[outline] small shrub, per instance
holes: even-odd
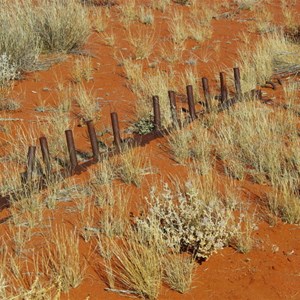
[[[131,126],[132,132],[135,133],[142,135],[148,134],[154,130],[154,126],[152,120],[151,120],[148,118],[141,118]]]
[[[7,86],[10,80],[16,79],[19,75],[19,73],[17,69],[17,66],[11,61],[11,57],[9,56],[5,53],[4,52],[1,56],[0,54],[0,87]]]
[[[199,191],[189,188],[184,194],[180,192],[174,193],[166,183],[162,192],[158,194],[154,188],[150,191],[150,195],[148,213],[145,219],[137,219],[138,226],[147,226],[149,220],[154,219],[161,225],[160,229],[164,236],[169,247],[176,249],[179,247],[181,251],[191,251],[196,259],[206,259],[214,252],[222,248],[228,244],[231,236],[233,216],[230,210],[223,206],[222,202],[213,201],[209,202],[202,201]]]

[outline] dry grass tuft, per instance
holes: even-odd
[[[191,286],[196,265],[192,257],[188,256],[181,255],[175,254],[169,254],[163,258],[164,281],[168,284],[170,288],[181,293],[184,293],[191,289]]]
[[[193,164],[197,170],[198,174],[208,174],[212,168],[214,164],[214,159],[211,153],[213,148],[214,142],[213,136],[211,134],[200,122],[196,122],[188,129],[184,129],[177,131],[172,132],[168,138],[169,143],[171,151],[173,154],[176,161],[182,164],[189,163],[191,158],[193,160]]]
[[[140,29],[133,33],[131,30],[129,31],[128,40],[134,49],[134,58],[137,60],[148,58],[151,54],[155,45],[154,32],[150,32],[143,29]]]
[[[112,162],[112,161],[107,158],[102,160],[102,162],[92,169],[89,169],[90,178],[90,182],[94,185],[97,184],[109,184],[115,177],[115,167]]]
[[[120,14],[121,18],[121,22],[124,24],[125,28],[126,28],[136,20],[137,16],[136,5],[136,1],[134,0],[130,0],[132,1],[127,1],[121,5],[119,7]]]
[[[251,251],[254,245],[253,231],[258,228],[257,227],[255,223],[255,215],[250,216],[249,214],[245,215],[241,213],[240,216],[240,221],[230,242],[231,246],[241,253],[247,253]]]
[[[86,41],[90,33],[90,24],[87,9],[75,0],[66,1],[54,0],[41,0],[36,9],[35,29],[42,43],[43,50],[53,52],[69,52],[80,48]]]
[[[272,213],[279,217],[285,222],[292,224],[300,224],[300,196],[295,182],[291,182],[293,179],[286,182],[281,182],[277,189],[272,194],[267,195],[268,203],[270,209]]]
[[[36,1],[32,0],[14,1],[1,0],[0,25],[0,88],[8,84],[9,80],[18,79],[22,73],[45,67],[38,61],[39,55],[43,52],[69,52],[77,50],[85,43],[90,33],[90,26],[87,11],[77,0],[64,1],[56,0],[42,0]]]
[[[153,115],[152,99],[153,95],[157,95],[159,97],[161,114],[162,122],[162,126],[167,128],[168,126],[172,124],[172,120],[169,101],[168,94],[168,90],[172,89],[174,85],[174,75],[171,69],[169,72],[164,72],[158,69],[148,73],[141,73],[142,69],[139,65],[135,65],[130,64],[125,66],[125,71],[128,72],[128,77],[131,78],[129,83],[131,89],[137,97],[136,106],[136,113],[138,119],[149,119],[149,116]],[[139,74],[143,75],[138,78]]]
[[[125,194],[126,190],[122,188],[116,188],[111,185],[109,185],[106,190],[103,190],[103,194],[97,196],[105,198],[102,205],[103,209],[102,213],[100,217],[100,232],[105,236],[110,238],[117,236],[122,236],[126,230],[129,224],[128,219],[129,212],[128,211],[128,203],[130,198],[130,194]]]
[[[189,36],[188,28],[185,21],[183,13],[176,10],[175,9],[170,17],[169,30],[173,42],[177,45],[183,45]]]
[[[81,83],[83,80],[88,82],[89,81],[93,79],[93,71],[94,71],[91,58],[89,57],[83,57],[79,59],[75,59],[72,71],[71,73],[72,81],[76,83]]]
[[[139,21],[143,24],[148,25],[152,25],[154,22],[154,16],[151,9],[143,6],[141,6],[139,10],[138,15]]]
[[[171,2],[171,0],[153,0],[151,4],[151,6],[155,9],[162,11],[160,12],[165,12],[166,10],[169,6]]]
[[[114,257],[113,256],[115,274],[117,274],[116,278],[121,286],[130,291],[150,300],[155,300],[158,296],[161,284],[162,278],[161,263],[161,259],[158,253],[151,247],[147,247],[139,243],[139,241],[135,236],[134,232],[132,232],[127,240],[124,240],[120,243],[113,242],[111,247]]]
[[[91,16],[93,21],[92,24],[93,28],[96,32],[101,33],[105,31],[108,26],[108,19],[107,10],[105,11],[102,9],[94,9],[93,11],[92,9]]]
[[[33,10],[31,1],[21,1],[23,2],[2,0],[1,2],[0,23],[0,56],[4,55],[7,57],[10,68],[14,68],[15,72],[29,70],[34,69],[37,58],[41,51],[40,40],[36,32],[35,21],[35,14]]]
[[[149,169],[149,163],[145,157],[142,153],[142,150],[128,147],[120,156],[120,160],[117,164],[117,173],[121,180],[128,184],[133,184],[140,188],[143,177]]]
[[[100,110],[98,101],[97,101],[95,96],[92,91],[88,91],[83,85],[80,85],[76,87],[74,97],[80,108],[79,116],[82,121],[85,122],[89,120],[95,120],[99,119],[99,110]]]
[[[79,249],[79,239],[76,230],[67,230],[65,226],[61,228],[54,230],[50,240],[47,240],[47,246],[43,255],[43,268],[44,272],[52,283],[56,285],[59,290],[63,291],[67,291],[71,288],[74,288],[80,285],[85,276],[86,265],[81,260]]]
[[[275,71],[283,65],[297,63],[298,60],[295,51],[297,52],[296,46],[289,42],[282,32],[275,32],[264,36],[261,41],[257,43],[254,50],[247,49],[239,52],[240,57],[238,65],[240,65],[241,71],[241,82],[243,91],[248,91],[256,87],[256,84],[264,84],[273,75]]]
[[[45,119],[45,122],[43,122],[41,128],[45,136],[47,137],[48,141],[50,154],[53,159],[52,160],[53,168],[54,170],[62,166],[67,167],[69,162],[67,147],[65,139],[65,130],[70,129],[70,117],[68,113],[60,111],[58,111],[49,114]]]

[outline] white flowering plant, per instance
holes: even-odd
[[[149,206],[147,215],[136,219],[136,225],[146,231],[146,227],[151,227],[154,223],[159,224],[160,231],[163,236],[168,248],[192,252],[196,259],[206,259],[214,252],[228,245],[234,232],[236,232],[234,216],[231,209],[227,208],[221,200],[203,201],[198,191],[190,185],[186,184],[185,192],[179,191],[173,192],[167,184],[164,184],[163,193],[158,193],[154,187],[150,190],[150,196],[147,200]]]
[[[17,69],[17,66],[11,62],[11,60],[10,56],[5,53],[4,52],[1,56],[0,54],[0,88],[1,86],[5,86],[10,82],[8,81],[16,79],[19,75],[19,73]]]

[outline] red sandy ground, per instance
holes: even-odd
[[[230,248],[224,249],[213,255],[205,262],[198,265],[192,290],[183,295],[173,291],[166,287],[162,287],[159,299],[258,299],[300,299],[300,227],[284,224],[279,221],[273,227],[261,219],[258,225],[259,230],[255,232],[255,247],[249,254],[241,254]],[[86,83],[86,87],[94,90],[97,96],[104,99],[100,101],[101,109],[101,119],[96,124],[98,131],[110,126],[109,112],[114,111],[118,112],[122,128],[126,128],[130,120],[134,120],[134,105],[135,97],[126,86],[126,79],[122,67],[118,66],[112,55],[112,48],[104,45],[99,35],[93,32],[84,48],[94,54],[93,63],[96,68],[93,81]],[[239,22],[254,16],[251,12],[244,11],[230,19],[212,20],[213,30],[212,38],[204,43],[199,49],[193,52],[201,57],[206,50],[210,55],[210,61],[206,63],[198,61],[197,66],[199,77],[206,76],[212,80],[216,70],[220,70],[234,66],[237,50],[243,43],[239,38],[239,33],[246,31],[247,27],[252,21]],[[70,71],[75,56],[69,56],[65,62],[52,66],[49,70],[27,74],[23,80],[15,83],[14,93],[19,96],[22,106],[21,112],[8,113],[12,118],[23,118],[25,126],[35,126],[32,122],[27,121],[43,114],[34,111],[35,104],[41,96],[48,105],[53,105],[56,97],[54,91],[57,84],[56,77],[65,82],[70,81]],[[167,144],[163,137],[145,146],[143,150],[149,158],[154,169],[159,170],[156,174],[146,175],[140,188],[130,187],[132,194],[132,203],[138,203],[146,194],[149,186],[154,182],[166,181],[169,174],[183,178],[187,175],[185,168],[176,164],[162,146]],[[61,299],[72,299],[111,300],[123,299],[125,297],[103,290],[107,287],[98,275],[102,268],[98,255],[94,252],[89,259],[88,276],[79,287],[62,296]],[[266,187],[260,186],[249,181],[237,182],[238,188],[244,200],[249,202],[253,208],[257,207],[257,199],[264,191]],[[63,205],[59,205],[55,212],[48,212],[54,219],[54,223],[75,223]],[[117,47],[122,48],[129,47],[125,40],[126,32],[115,17],[111,24],[116,35]],[[79,149],[88,149],[88,144],[85,138],[86,128],[76,127],[77,120],[74,123],[75,141]],[[167,29],[166,21],[163,14],[156,12],[158,37],[162,38]],[[280,16],[279,1],[274,1],[267,6],[276,16]],[[90,245],[81,240],[80,245],[82,253],[89,253]],[[216,179],[221,186],[224,181],[228,180],[224,174],[217,174]],[[274,92],[267,89],[268,96],[281,95],[281,90]],[[80,181],[84,181],[86,177],[86,172],[77,177]],[[1,219],[9,214],[6,209],[0,213]],[[220,44],[220,52],[215,52],[214,48],[216,44]],[[189,50],[196,43],[189,41],[188,46]],[[176,70],[183,70],[185,66],[181,63]],[[186,52],[183,61],[190,57],[190,53]],[[253,40],[259,36],[255,33],[251,33]],[[112,17],[115,13],[117,8],[112,8]],[[46,86],[51,91],[43,91]],[[300,2],[296,8],[300,11]],[[97,244],[92,240],[93,248]],[[188,10],[179,6],[177,9]]]

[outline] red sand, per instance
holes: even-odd
[[[262,220],[258,224],[259,230],[255,232],[255,247],[249,254],[241,254],[230,248],[223,249],[198,266],[192,290],[184,295],[175,292],[163,286],[158,299],[259,299],[269,300],[282,299],[300,299],[300,226],[287,225],[279,222],[273,227]],[[110,111],[118,112],[122,128],[128,127],[130,121],[134,119],[134,104],[135,98],[131,91],[126,87],[127,82],[122,69],[112,57],[112,48],[104,45],[99,35],[94,32],[84,48],[93,54],[92,62],[96,69],[91,82],[85,84],[87,88],[92,89],[100,99],[101,111],[101,119],[95,124],[99,130],[110,126]],[[209,53],[210,61],[205,63],[198,59],[197,66],[199,77],[206,76],[212,80],[216,70],[222,70],[234,67],[237,51],[243,43],[238,36],[254,21],[240,21],[253,17],[253,13],[249,11],[242,11],[230,19],[218,19],[212,21],[213,31],[211,39],[203,43],[199,49],[194,51],[195,55],[201,56],[205,52]],[[37,113],[34,108],[40,97],[49,105],[53,105],[56,100],[55,89],[57,85],[57,78],[67,83],[70,79],[70,69],[75,57],[70,55],[65,62],[52,66],[49,70],[27,74],[24,79],[15,83],[14,94],[19,95],[22,105],[21,111],[5,114],[15,118],[22,118],[25,127],[35,126],[35,122],[28,122],[45,113]],[[159,171],[155,174],[145,176],[141,188],[130,187],[132,194],[131,204],[137,203],[143,198],[152,182],[167,180],[169,174],[183,178],[187,175],[185,168],[176,164],[162,146],[166,144],[165,138],[161,138],[145,146],[143,150],[149,157],[153,168]],[[124,296],[105,291],[106,286],[99,276],[97,270],[101,269],[101,260],[97,254],[93,253],[89,259],[88,276],[78,288],[70,290],[68,294],[62,295],[61,299],[93,299],[97,300],[124,299]],[[241,190],[247,197],[252,206],[257,207],[256,198],[264,191],[265,187],[247,181],[237,182]],[[121,27],[116,14],[117,7],[112,7],[111,25],[115,33],[118,48],[127,48],[129,44],[125,41],[126,31]],[[57,210],[46,214],[54,218],[54,223],[70,223],[75,225],[74,216],[65,209],[69,204],[59,205]],[[74,126],[76,144],[81,149],[88,150],[88,144],[85,138],[87,128]],[[167,31],[167,24],[162,13],[156,11],[158,36],[161,40]],[[276,16],[280,14],[279,0],[267,6]],[[90,245],[80,241],[81,253],[89,253]],[[220,185],[227,178],[220,173],[218,179]],[[8,215],[7,210],[3,210],[0,214],[1,220]],[[180,64],[175,69],[180,72],[187,66]],[[250,34],[252,40],[259,38],[255,32]],[[78,176],[80,181],[84,181],[87,173]],[[183,61],[191,56],[187,50],[184,55]],[[197,43],[189,41],[187,44],[189,49]],[[151,57],[155,57],[159,47],[159,41],[154,52]],[[7,229],[4,224],[0,229],[2,233]],[[216,44],[220,45],[219,51],[214,50]],[[267,93],[272,96],[273,91],[266,89]],[[280,88],[275,94],[279,96],[281,92]],[[177,6],[178,9],[186,10],[188,9]],[[49,92],[43,89],[50,88]],[[96,241],[91,241],[94,246]],[[297,8],[299,12],[300,4]]]

